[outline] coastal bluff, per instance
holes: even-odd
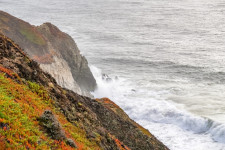
[[[45,71],[49,73],[56,79],[57,83],[63,87],[70,89],[79,94],[87,96],[91,96],[90,92],[95,90],[96,82],[91,72],[87,61],[85,57],[81,55],[79,50],[75,42],[72,37],[65,33],[61,31],[54,25],[50,23],[45,23],[39,26],[30,25],[30,24],[7,13],[0,10],[0,32],[7,36],[17,43],[28,55],[31,58],[40,64],[40,67]]]
[[[38,63],[34,61],[15,43],[9,38],[4,35],[0,34],[0,110],[0,141],[1,149],[59,149],[68,150],[72,149],[85,150],[157,150],[169,150],[166,146],[154,137],[150,132],[139,125],[129,118],[126,113],[108,98],[96,99],[92,99],[78,94],[73,91],[61,87],[51,75],[41,69]]]

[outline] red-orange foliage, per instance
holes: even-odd
[[[78,148],[78,150],[83,150],[84,145],[80,143],[76,143],[76,144]]]
[[[41,116],[44,110],[51,110],[56,116],[62,126],[62,129],[66,132],[66,137],[72,139],[76,144],[79,150],[84,150],[91,149],[98,150],[99,146],[93,141],[88,141],[85,135],[85,131],[74,126],[70,123],[68,121],[63,114],[55,109],[53,105],[53,101],[49,98],[45,98],[45,99],[36,92],[32,91],[32,87],[28,87],[28,85],[24,84],[20,84],[16,82],[11,78],[0,78],[0,85],[4,90],[5,94],[9,94],[12,99],[9,101],[10,105],[16,106],[16,109],[9,109],[9,112],[14,116],[9,116],[14,118],[13,122],[10,120],[4,118],[0,118],[0,122],[9,124],[11,128],[0,128],[5,135],[3,136],[3,140],[0,139],[0,150],[1,150],[1,143],[5,144],[9,148],[15,148],[16,145],[18,149],[22,149],[26,148],[29,149],[33,149],[37,147],[44,149],[49,149],[50,146],[53,149],[57,149],[68,150],[75,149],[68,145],[64,142],[58,141],[53,141],[47,137],[41,131],[41,126],[39,132],[35,127],[39,127],[39,122],[35,119],[40,116]],[[39,136],[40,141],[46,141],[47,143],[39,146],[35,139],[31,138],[32,140],[28,139],[29,135],[31,137]],[[28,117],[30,122],[25,124],[20,121],[24,116]],[[1,99],[3,96],[0,92],[0,106],[4,106],[6,103],[3,102],[7,100]],[[45,89],[38,88],[39,92]],[[3,113],[3,115],[8,116],[8,113]],[[19,146],[17,144],[19,142],[23,144]],[[8,143],[7,141],[10,141],[10,147]],[[0,77],[4,75],[0,73]],[[14,113],[15,111],[20,113]],[[4,108],[8,108],[8,106]]]
[[[120,140],[116,139],[114,140],[120,150],[130,150],[127,146],[123,144]]]
[[[9,77],[14,78],[14,77],[20,81],[21,81],[21,78],[18,76],[19,75],[10,70],[0,65],[0,72],[6,73]]]
[[[132,150],[129,148],[125,145],[118,139],[113,135],[109,134],[108,133],[109,137],[110,137],[114,140],[116,144],[119,149],[120,150]]]
[[[5,150],[6,148],[5,142],[5,138],[4,137],[0,135],[0,150]]]
[[[58,141],[56,140],[54,141],[55,145],[58,145],[57,149],[68,150],[73,150],[75,149],[65,144],[66,143],[62,141]]]
[[[0,123],[4,122],[5,120],[6,119],[0,118]]]
[[[121,108],[113,102],[108,98],[104,97],[105,98],[97,99],[96,100],[96,101],[101,102],[101,103],[111,105],[116,108]]]
[[[1,66],[0,67],[0,71],[7,74],[8,76],[13,77],[13,74],[12,76],[13,72],[12,71],[8,69]]]

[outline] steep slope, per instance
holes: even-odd
[[[45,23],[39,26],[33,26],[26,22],[10,15],[0,10],[0,29],[2,33],[9,37],[14,41],[19,44],[30,57],[36,61],[41,64],[41,68],[51,74],[56,80],[58,84],[69,89],[74,91],[77,93],[85,95],[90,96],[90,91],[95,90],[96,82],[88,66],[88,63],[85,57],[81,55],[79,50],[76,44],[72,38],[67,34],[62,32],[55,26],[50,23]]]
[[[107,98],[97,100],[82,96],[77,94],[70,90],[60,87],[51,75],[42,71],[37,63],[26,56],[18,46],[8,38],[0,34],[0,108],[0,142],[3,148],[7,148],[14,149],[19,146],[22,149],[46,149],[50,148],[55,149],[71,149],[75,147],[79,149],[99,149],[112,150],[116,149],[127,150],[131,149],[138,150],[168,150],[165,146],[146,130],[133,121],[116,105]]]

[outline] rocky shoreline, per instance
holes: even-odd
[[[91,73],[85,58],[81,56],[75,42],[64,33],[58,30],[58,28],[49,23],[42,25],[41,29],[39,28],[43,33],[37,31],[35,27],[13,17],[4,12],[0,12],[0,29],[6,36],[0,33],[0,86],[3,90],[0,90],[0,96],[3,97],[0,101],[0,143],[6,148],[16,148],[18,144],[24,149],[28,149],[44,147],[52,149],[81,149],[128,150],[167,150],[168,148],[156,138],[151,133],[129,118],[125,112],[108,98],[94,99],[76,93],[76,90],[72,90],[65,88],[67,80],[61,83],[59,78],[68,79],[63,76],[65,73],[63,69],[66,66],[57,67],[66,63],[71,70],[70,74],[81,90],[85,90],[88,92],[95,89],[96,83]],[[18,131],[17,127],[14,127],[14,123],[20,124],[20,130],[28,131],[28,126],[34,125],[28,132],[36,138],[30,139]],[[18,23],[28,26],[27,32],[29,36],[17,32],[21,30],[13,28]],[[11,111],[2,111],[8,109],[8,104],[12,105],[21,110],[21,113],[7,113]],[[30,35],[34,36],[37,32],[38,36],[43,37],[44,41],[31,38]],[[26,123],[20,121],[20,115],[27,115]],[[61,70],[63,71],[57,73],[62,77],[55,78],[54,70]],[[17,41],[22,42],[23,49],[12,41]],[[54,49],[49,48],[45,49],[43,47],[51,45]],[[65,61],[60,64],[58,58]],[[72,42],[76,49],[70,47]],[[64,84],[62,88],[58,83]],[[16,137],[20,138],[13,138],[12,134]],[[70,56],[74,56],[71,58],[66,58]],[[39,59],[43,57],[47,59]],[[34,134],[33,129],[36,129]],[[14,119],[18,121],[11,121]]]

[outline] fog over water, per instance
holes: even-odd
[[[0,0],[0,9],[35,25],[39,25],[45,22],[50,22],[56,25],[63,31],[71,35],[75,40],[82,53],[88,59],[89,64],[98,84],[98,89],[92,94],[96,97],[109,97],[126,111],[130,117],[148,129],[172,150],[225,150],[225,31],[225,0],[63,0],[56,0],[52,1],[48,0]],[[102,79],[101,73],[108,74],[112,79],[111,83]]]

